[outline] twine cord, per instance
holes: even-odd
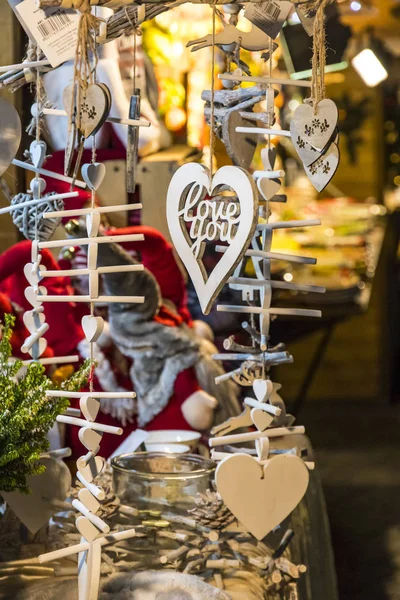
[[[312,68],[311,99],[315,114],[316,113],[318,104],[325,96],[325,76],[326,54],[325,10],[332,0],[320,0],[313,4],[312,8],[316,10],[315,18],[313,28],[313,47]]]
[[[210,173],[210,180],[213,175],[213,159],[215,142],[214,129],[214,122],[215,104],[214,100],[215,84],[215,48],[216,26],[216,17],[217,13],[216,6],[216,0],[214,0],[212,7],[212,52],[211,75],[211,86],[210,129],[210,163],[209,167]]]

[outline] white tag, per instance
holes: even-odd
[[[268,0],[265,2],[257,3],[253,2],[249,3],[245,11],[244,16],[256,26],[272,38],[275,39],[279,33],[293,6],[292,2],[284,0]]]
[[[80,16],[76,11],[67,10],[55,7],[44,10],[38,8],[36,0],[24,0],[15,6],[15,10],[21,22],[29,37],[34,39],[50,62],[53,68],[65,62],[74,58],[77,39],[78,27]]]
[[[143,443],[144,443],[148,436],[148,432],[143,430],[137,429],[128,436],[113,453],[108,460],[109,461],[113,458],[122,454],[131,453],[135,452],[139,447]]]

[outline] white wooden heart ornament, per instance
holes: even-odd
[[[87,232],[89,237],[95,237],[98,235],[101,219],[100,213],[96,211],[91,212],[93,213],[87,215],[86,218],[86,224]]]
[[[87,427],[83,427],[78,431],[78,436],[82,444],[90,451],[95,452],[98,448],[102,438],[102,434]]]
[[[46,156],[47,146],[45,142],[41,140],[35,140],[30,144],[29,153],[30,157],[33,165],[38,168],[41,168],[45,160]]]
[[[334,102],[329,99],[324,99],[319,102],[314,113],[314,107],[307,104],[302,104],[298,106],[293,115],[293,119],[295,127],[300,136],[308,142],[308,144],[315,148],[316,150],[321,151],[325,148],[335,133],[338,121],[338,110]]]
[[[83,516],[78,516],[75,522],[76,527],[80,533],[85,539],[89,543],[94,541],[99,534],[101,533],[87,518]]]
[[[300,158],[302,162],[305,166],[309,166],[314,162],[321,156],[322,152],[317,150],[310,145],[299,133],[296,127],[294,120],[292,120],[290,124],[290,129],[291,139],[296,151]]]
[[[39,267],[38,263],[27,263],[24,267],[23,271],[26,278],[31,286],[34,286],[39,284],[40,278]]]
[[[85,479],[86,481],[91,482],[100,474],[104,467],[105,462],[103,458],[98,455],[90,460],[87,464],[83,461],[82,457],[77,460],[77,466],[78,470]]]
[[[40,357],[45,351],[47,347],[47,340],[41,336],[28,352],[31,357],[35,357],[33,356],[36,355]]]
[[[80,106],[80,112],[77,119],[77,122],[85,138],[95,134],[101,127],[105,121],[108,115],[110,107],[108,98],[103,87],[97,84],[90,84],[85,91],[81,99]],[[64,107],[68,115],[71,116],[71,108],[75,111],[76,103],[71,96],[76,95],[76,87],[72,84],[64,88],[63,99]]]
[[[326,153],[321,156],[318,160],[308,167],[305,168],[306,174],[317,191],[320,192],[327,186],[334,176],[338,168],[340,159],[339,148],[335,143],[332,143]]]
[[[47,185],[46,181],[42,178],[35,178],[31,180],[30,185],[30,189],[32,192],[34,198],[38,198],[43,195],[46,189]]]
[[[23,321],[25,326],[31,334],[35,332],[39,327],[45,323],[45,317],[44,313],[31,310],[33,311],[26,311],[23,315]]]
[[[47,295],[47,289],[43,286],[28,286],[24,291],[25,297],[30,304],[35,308],[39,308],[42,303],[40,296]]]
[[[98,414],[100,407],[100,402],[98,399],[94,398],[89,395],[83,395],[80,400],[80,409],[86,420],[91,421],[89,422],[94,422]]]
[[[216,470],[216,483],[217,489],[228,508],[252,535],[261,540],[281,523],[296,507],[302,499],[307,489],[309,478],[308,470],[301,458],[291,455],[279,455],[269,460],[264,466],[260,466],[256,459],[244,454],[233,454],[220,462]]]
[[[177,170],[171,180],[167,196],[167,218],[170,234],[177,252],[189,273],[197,293],[203,313],[208,314],[214,300],[234,269],[240,261],[247,249],[256,228],[258,198],[254,183],[249,174],[239,167],[225,166],[218,170],[210,182],[209,171],[202,165],[195,163],[184,164]],[[211,273],[207,275],[202,259],[206,241],[228,242],[228,248]],[[230,188],[236,194],[238,202],[226,203],[212,199],[212,195],[220,188]]]
[[[94,163],[84,164],[81,169],[82,177],[87,184],[90,190],[98,190],[102,183],[106,174],[106,168],[104,163]]]
[[[276,148],[263,148],[261,151],[261,158],[263,166],[265,170],[269,171],[274,169],[277,153],[277,152]]]
[[[86,508],[94,514],[96,514],[100,508],[101,505],[87,488],[80,489],[78,494],[78,498]]]
[[[100,317],[96,317],[89,315],[85,315],[82,319],[81,323],[86,339],[90,342],[95,342],[99,338],[103,331],[104,327],[104,320]]]
[[[253,423],[258,430],[259,431],[265,431],[272,423],[274,419],[274,416],[263,410],[259,408],[253,408],[251,411],[251,418]]]
[[[253,383],[253,390],[255,394],[256,398],[259,402],[266,402],[269,398],[273,390],[273,384],[270,380],[260,379],[255,379]]]
[[[280,180],[276,179],[271,179],[264,177],[260,177],[257,181],[257,187],[265,201],[268,201],[276,195],[279,190],[281,186]]]

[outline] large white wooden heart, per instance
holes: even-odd
[[[301,458],[291,455],[279,455],[269,460],[262,466],[251,456],[244,454],[233,454],[220,462],[216,470],[216,483],[217,489],[226,505],[234,515],[252,535],[261,540],[281,523],[296,507],[303,497],[308,487],[309,475],[308,470]]]
[[[203,313],[208,314],[213,302],[230,275],[240,261],[248,247],[257,225],[258,194],[254,183],[248,172],[238,167],[225,166],[218,170],[210,182],[209,170],[197,163],[188,163],[177,170],[170,183],[167,196],[167,218],[170,234],[177,252],[188,271],[196,290]],[[219,241],[229,243],[228,248],[208,277],[202,259],[206,241]],[[237,195],[237,202],[225,202],[212,199],[212,194],[224,186],[230,188]]]
[[[338,110],[334,102],[329,99],[324,99],[319,102],[314,113],[313,107],[307,104],[302,104],[296,108],[292,121],[297,132],[312,147],[321,152],[327,145],[335,133],[338,121]]]

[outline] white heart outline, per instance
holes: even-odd
[[[244,169],[234,166],[223,166],[216,172],[211,181],[209,171],[205,166],[198,163],[187,163],[178,169],[172,177],[167,194],[167,222],[172,241],[178,254],[189,273],[199,299],[200,305],[204,314],[208,314],[215,299],[232,272],[243,257],[254,234],[257,223],[258,196],[256,187],[252,178]],[[187,234],[183,230],[182,225],[184,221],[180,219],[179,214],[184,191],[194,184],[200,185],[211,197],[217,188],[224,185],[230,187],[237,195],[240,206],[240,220],[233,242],[222,256],[208,277],[201,259],[198,261],[190,250]]]

